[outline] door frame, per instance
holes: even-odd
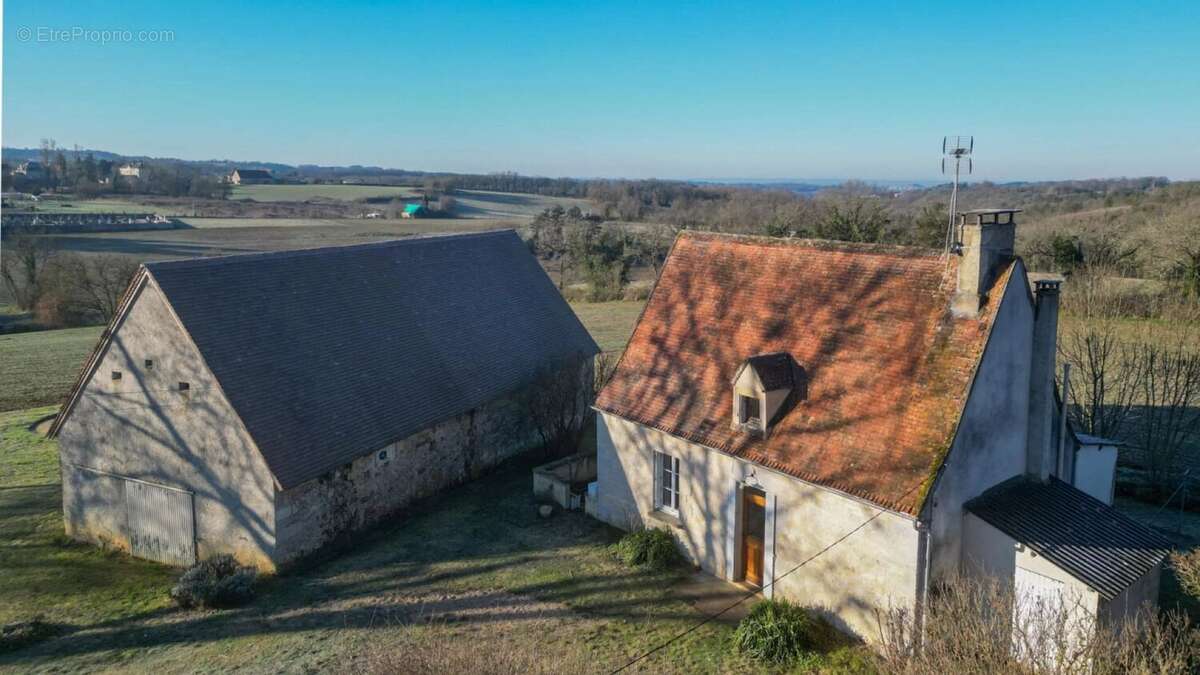
[[[747,479],[735,479],[726,497],[726,560],[725,579],[735,584],[744,580],[745,563],[743,559],[742,542],[744,492],[745,488],[752,488],[765,493],[766,501],[764,520],[763,583],[761,591],[763,597],[769,599],[773,598],[776,561],[776,543],[777,495],[759,482],[752,473]]]
[[[743,556],[741,582],[761,588],[766,585],[767,577],[765,569],[767,533],[766,524],[767,499],[765,490],[745,484],[742,489],[742,531],[738,543]],[[749,580],[750,559],[745,556],[748,548],[747,541],[749,534],[746,523],[753,502],[757,502],[756,497],[761,499],[761,506],[763,514],[761,539],[758,554],[759,559],[758,564],[759,579],[755,581]]]

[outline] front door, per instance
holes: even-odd
[[[744,578],[747,583],[761,587],[763,582],[766,500],[763,491],[746,486],[743,490],[743,505],[742,550],[745,571]]]

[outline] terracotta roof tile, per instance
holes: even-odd
[[[987,305],[977,319],[952,318],[949,309],[957,272],[957,257],[946,261],[933,252],[907,248],[687,233],[678,238],[654,291],[612,379],[596,400],[598,409],[899,511],[916,514],[923,496],[920,486],[933,474],[950,443],[1012,264],[996,280]],[[731,377],[749,357],[772,352],[787,352],[806,371],[808,396],[781,418],[764,439],[731,428]]]

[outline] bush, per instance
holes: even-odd
[[[681,557],[673,537],[667,530],[660,528],[653,528],[631,532],[624,536],[615,546],[616,553],[623,562],[630,566],[646,567],[652,570],[661,570],[680,562]]]
[[[29,621],[18,622],[0,626],[0,654],[16,650],[29,645],[52,637],[57,631],[56,626],[37,619]]]
[[[170,592],[171,597],[182,607],[187,608],[195,607],[218,608],[238,606],[249,601],[254,596],[254,584],[257,578],[257,571],[254,567],[242,566],[230,555],[219,555],[191,566],[179,579]]]
[[[1200,599],[1200,546],[1190,551],[1177,551],[1172,553],[1170,557],[1170,563],[1181,588],[1190,596]]]
[[[741,621],[733,635],[734,645],[738,652],[748,655],[758,660],[781,665],[814,661],[819,658],[818,651],[830,643],[832,629],[826,622],[810,610],[783,600],[764,600],[755,605],[748,616]]]

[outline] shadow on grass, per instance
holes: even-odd
[[[628,621],[693,621],[698,615],[686,604],[671,597],[669,589],[686,575],[682,568],[654,574],[624,568],[608,553],[608,545],[617,540],[618,531],[576,513],[560,513],[549,519],[539,518],[529,486],[530,469],[538,462],[522,458],[501,468],[499,472],[423,503],[388,525],[360,534],[336,556],[315,557],[261,584],[259,597],[246,607],[214,613],[164,608],[79,628],[74,634],[44,642],[0,657],[0,664],[14,665],[121,650],[220,642],[234,637],[284,635],[317,629],[377,629],[455,614],[466,594],[476,608],[456,621],[477,624],[542,620],[576,614]],[[528,609],[527,597],[544,605]]]

